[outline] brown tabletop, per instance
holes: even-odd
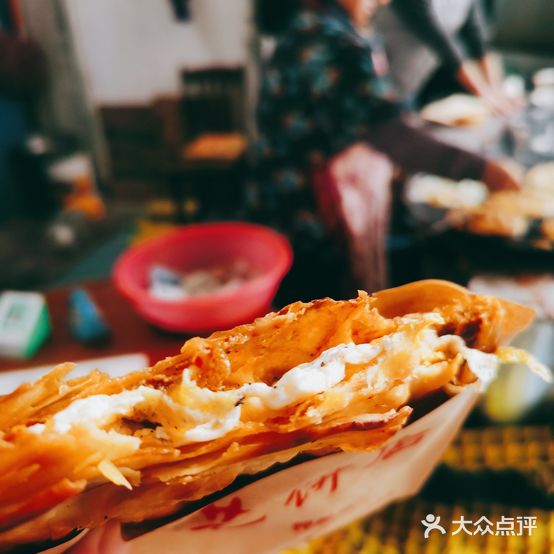
[[[102,280],[85,282],[78,285],[89,293],[101,310],[107,323],[111,329],[111,339],[103,345],[89,346],[76,341],[70,333],[68,321],[68,295],[74,287],[67,287],[51,290],[45,294],[52,323],[52,335],[33,358],[26,360],[17,360],[0,358],[0,371],[17,368],[26,368],[56,364],[65,361],[75,361],[140,352],[146,354],[152,363],[166,356],[176,354],[187,337],[166,333],[149,325],[135,313],[130,305],[114,288],[108,278]]]

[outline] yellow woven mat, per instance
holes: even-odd
[[[373,516],[363,519],[327,536],[313,540],[309,545],[288,551],[282,554],[494,554],[554,554],[554,512],[475,503],[451,506],[435,504],[415,499],[408,502],[396,504]],[[486,469],[495,471],[514,470],[533,476],[535,484],[548,492],[554,491],[554,434],[551,427],[521,427],[510,426],[463,431],[448,449],[442,462],[447,466],[460,471],[478,471]],[[440,517],[446,532],[432,531],[426,540],[424,536],[425,528],[421,521],[429,514]],[[467,530],[458,531],[460,516],[474,523],[484,516],[490,523],[490,531],[483,534],[473,525],[468,524]],[[532,529],[522,529],[526,522],[537,525]],[[486,531],[486,525],[481,522],[480,529]],[[523,518],[537,518],[530,521]]]
[[[316,539],[306,546],[290,550],[283,554],[507,554],[550,554],[554,552],[554,512],[475,504],[462,506],[446,506],[414,500],[394,505],[371,517],[361,520],[327,536]],[[438,517],[446,532],[432,531],[426,540],[424,536],[425,527],[421,524],[428,513]],[[468,523],[465,527],[471,534],[463,530],[458,531],[461,515]],[[529,522],[537,528],[525,528],[525,518],[537,518]],[[514,535],[498,535],[494,534],[507,529],[507,533],[514,531]]]

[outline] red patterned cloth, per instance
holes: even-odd
[[[325,166],[315,172],[313,182],[320,215],[327,229],[335,236],[339,237],[347,249],[352,273],[356,285],[369,292],[387,287],[386,241],[390,214],[391,184],[393,176],[393,165],[386,156],[364,144],[359,144],[351,147],[336,156]]]

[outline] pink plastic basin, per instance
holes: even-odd
[[[191,333],[217,330],[248,322],[270,310],[271,303],[282,280],[290,268],[292,261],[292,250],[286,238],[271,229],[258,225],[232,222],[189,225],[150,240],[126,251],[118,260],[114,269],[114,279],[117,288],[132,304],[138,313],[147,321],[169,331]],[[236,260],[243,260],[249,264],[256,276],[233,290],[217,292],[176,301],[161,300],[151,296],[148,291],[148,276],[150,268],[156,263],[183,273],[231,263]]]

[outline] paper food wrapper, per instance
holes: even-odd
[[[339,453],[308,461],[261,479],[210,504],[195,512],[131,540],[130,545],[132,554],[200,552],[204,554],[241,554],[252,551],[253,544],[257,553],[275,553],[292,546],[300,545],[314,537],[329,533],[355,520],[372,513],[395,501],[417,493],[441,458],[449,443],[453,439],[479,395],[478,386],[470,386],[429,413],[401,430],[379,449],[369,453]],[[78,538],[45,552],[56,554],[63,552]]]

